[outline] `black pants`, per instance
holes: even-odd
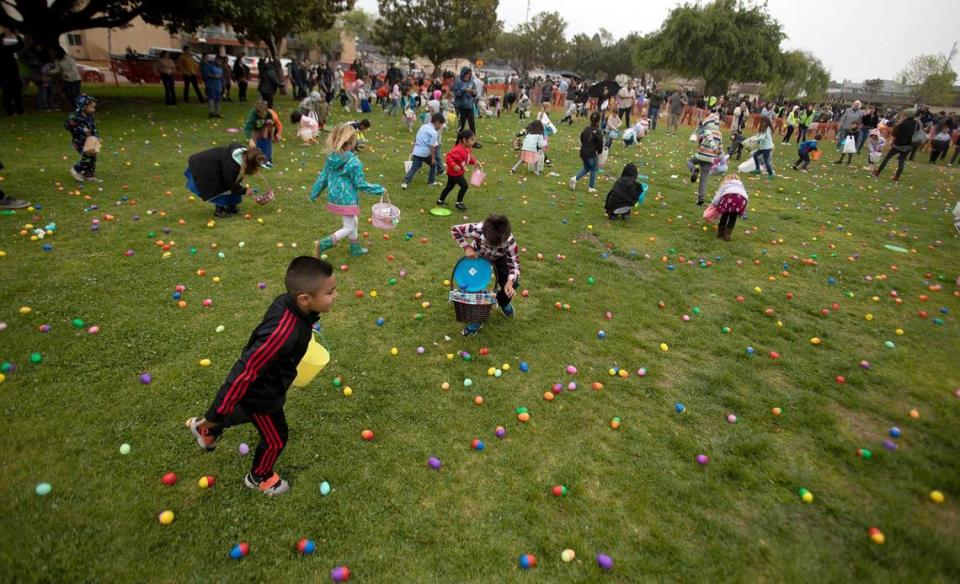
[[[931,148],[930,161],[931,165],[936,163],[936,161],[942,156],[945,160],[947,155],[947,151],[949,147],[949,144],[947,144],[947,148],[940,148],[936,144]]]
[[[269,108],[273,109],[273,105],[274,93],[266,93],[260,92],[261,97],[263,101],[267,103]]]
[[[847,156],[847,164],[849,164],[852,162],[852,158],[853,154],[845,154],[841,153],[840,159],[837,162],[838,164],[843,162],[844,156]]]
[[[922,145],[923,144],[917,143],[913,143],[911,148],[909,152],[909,161],[913,161],[917,152]]]
[[[792,125],[788,125],[787,131],[782,142],[788,144],[792,135],[794,130],[794,126]],[[799,134],[798,136],[798,141],[799,139]]]
[[[903,172],[906,160],[911,151],[911,147],[905,146],[901,147],[893,146],[887,153],[881,162],[876,172],[877,176],[881,173],[885,167],[887,163],[894,155],[898,155],[898,169],[894,177],[898,179]],[[901,150],[897,149],[899,148],[904,148]]]
[[[260,439],[257,445],[251,468],[251,474],[258,480],[269,478],[273,473],[274,464],[288,441],[288,428],[283,407],[271,413],[246,412],[241,405],[236,405],[233,413],[225,419],[223,425],[210,429],[213,435],[219,437],[226,428],[240,425],[246,423],[252,423],[259,433]],[[210,408],[215,411],[216,404]]]
[[[247,101],[246,99],[248,83],[246,80],[237,80],[236,83],[237,84],[238,98],[239,101],[243,102]]]
[[[949,163],[951,165],[955,163],[960,155],[960,143],[958,143],[955,148],[952,156]]]
[[[807,169],[811,159],[809,153],[803,152],[798,152],[799,159],[793,164],[793,168],[796,169],[798,165],[802,164],[802,169]]]
[[[173,75],[171,74],[161,74],[161,79],[164,89],[164,100],[166,105],[176,105],[176,94]]]
[[[184,85],[183,94],[183,98],[184,102],[189,102],[189,92],[191,85],[192,85],[199,101],[201,102],[205,101],[205,99],[199,88],[197,76],[184,74],[182,77]]]
[[[470,131],[476,133],[474,113],[473,109],[457,109],[459,119],[458,126],[458,132],[462,131],[468,124]]]
[[[3,110],[7,115],[20,114],[24,113],[22,101],[23,86],[22,81],[17,75],[9,78],[4,78],[0,83],[0,90],[3,94]]]
[[[68,103],[68,105],[72,108],[76,106],[76,100],[81,92],[81,81],[63,81],[63,88],[64,96]]]
[[[724,213],[721,217],[718,224],[718,228],[721,230],[728,230],[728,232],[732,232],[737,220],[738,214],[736,213]]]
[[[632,108],[619,108],[619,117],[626,122],[626,127],[629,127],[631,124],[631,114]]]
[[[798,131],[797,140],[798,144],[806,140],[807,133],[808,131],[808,127],[801,124],[798,127]]]
[[[509,270],[506,256],[493,261],[497,282],[497,289],[496,293],[498,305],[502,307],[510,304],[512,299],[504,292],[503,288],[507,282],[509,275]],[[515,289],[519,287],[519,280],[512,282]]]
[[[462,202],[468,189],[468,184],[463,175],[454,176],[447,174],[447,182],[445,187],[439,197],[439,201],[445,201],[448,194],[452,191],[455,186],[459,186],[459,190],[457,196],[457,202]]]

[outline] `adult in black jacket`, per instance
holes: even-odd
[[[596,192],[595,186],[596,178],[599,168],[599,157],[603,149],[603,132],[599,129],[601,117],[600,112],[593,112],[590,117],[590,125],[583,130],[580,135],[580,157],[583,163],[583,167],[575,176],[570,178],[568,184],[570,189],[574,190],[578,181],[588,174],[590,175],[588,193]]]
[[[258,66],[259,78],[258,91],[261,95],[263,100],[267,102],[269,108],[273,108],[273,102],[274,96],[280,88],[283,83],[277,71],[276,63],[265,59],[260,59]]]
[[[246,101],[246,95],[250,73],[250,69],[244,62],[245,53],[240,53],[236,58],[232,70],[233,79],[236,83],[238,88],[238,98],[241,103]]]
[[[894,155],[898,155],[898,169],[892,180],[898,181],[903,172],[906,159],[914,147],[913,137],[918,128],[921,128],[920,123],[915,116],[915,112],[912,108],[908,108],[899,115],[900,120],[894,127],[892,131],[893,144],[875,172],[874,175],[878,177],[885,167],[887,163]]]
[[[0,36],[0,89],[3,95],[2,100],[4,112],[8,115],[22,115],[24,111],[22,101],[23,85],[17,60],[16,54],[24,48],[23,38],[18,35],[11,38],[5,34]]]
[[[215,213],[216,217],[225,217],[238,213],[237,205],[241,202],[243,194],[249,194],[248,188],[243,185],[243,177],[256,174],[267,158],[258,148],[248,148],[234,142],[227,146],[212,148],[192,155],[188,160],[188,167],[184,174],[187,180],[186,186],[190,191],[216,206]]]
[[[659,92],[654,90],[650,92],[648,100],[648,110],[649,128],[651,131],[656,129],[660,109],[662,105],[663,97]]]
[[[628,163],[624,168],[620,177],[608,193],[605,203],[605,210],[609,219],[627,218],[631,215],[631,210],[638,201],[643,191],[643,187],[638,181],[638,168],[632,163]]]

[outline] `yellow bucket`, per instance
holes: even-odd
[[[304,387],[310,383],[325,367],[329,363],[330,355],[327,349],[316,340],[315,336],[312,335],[307,350],[297,368],[297,375],[292,384],[297,387]]]

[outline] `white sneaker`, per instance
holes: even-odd
[[[72,177],[76,180],[80,182],[85,182],[85,177],[74,168],[72,166],[70,169],[70,173]]]
[[[404,182],[402,182],[401,185],[401,189],[405,190],[408,188],[408,184]]]
[[[283,494],[289,490],[289,486],[287,482],[280,477],[275,471],[271,476],[258,482],[249,472],[245,477],[244,483],[247,488],[258,490],[269,497]]]
[[[598,191],[594,188],[588,188],[588,193],[595,193]]]
[[[569,189],[571,190],[575,190],[576,184],[576,177],[571,177],[568,182]]]

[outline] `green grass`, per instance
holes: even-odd
[[[203,412],[271,299],[281,291],[285,265],[340,222],[305,196],[325,154],[289,139],[274,153],[279,167],[267,175],[280,195],[272,205],[206,227],[212,208],[189,198],[181,176],[189,154],[230,140],[225,128],[241,126],[247,108],[225,103],[225,121],[209,122],[202,106],[163,107],[160,89],[98,88],[102,183],[76,191],[67,171],[74,158],[60,113],[1,120],[5,191],[43,204],[41,210],[0,217],[3,281],[0,297],[0,358],[18,365],[0,386],[4,430],[0,439],[0,581],[324,581],[333,565],[348,564],[359,582],[599,581],[873,581],[956,582],[960,577],[957,370],[960,246],[948,213],[957,200],[958,170],[911,162],[900,185],[872,178],[858,165],[834,166],[831,149],[808,175],[789,171],[796,147],[776,148],[777,181],[749,177],[750,212],[727,244],[705,229],[684,169],[691,144],[661,131],[632,150],[614,149],[608,169],[634,160],[651,180],[647,203],[629,222],[607,223],[601,211],[610,182],[602,178],[596,196],[567,190],[565,181],[578,167],[576,125],[550,140],[556,177],[508,176],[516,118],[480,122],[489,183],[468,193],[471,221],[497,211],[509,214],[522,247],[522,277],[515,321],[494,314],[479,336],[462,340],[442,285],[459,254],[448,233],[455,219],[425,215],[438,191],[425,188],[425,169],[408,192],[397,189],[411,136],[399,119],[372,114],[371,148],[362,155],[369,180],[386,184],[404,216],[388,240],[367,224],[369,256],[354,260],[343,245],[329,254],[338,271],[339,301],[323,322],[333,361],[311,386],[288,393],[289,445],[277,464],[293,491],[272,501],[241,485],[251,458],[237,455],[239,442],[255,443],[253,427],[231,429],[213,455],[197,451],[182,421]],[[53,222],[57,232],[39,243],[19,234],[21,227]],[[553,383],[575,380],[580,388],[548,402],[541,397]],[[314,557],[298,558],[293,548],[301,536],[317,541]],[[248,540],[252,554],[240,563],[227,558],[232,544]],[[895,453],[880,446],[890,426],[904,429]],[[598,551],[614,557],[616,568],[603,577],[593,561]],[[539,567],[521,575],[516,558],[525,552],[537,555]],[[95,337],[70,326],[74,317],[102,328]],[[205,473],[218,477],[215,488],[200,491],[195,482]],[[188,287],[183,310],[170,297],[180,282]],[[330,382],[340,375],[355,393],[344,398]],[[869,526],[885,532],[886,545],[870,543]],[[512,365],[500,379],[486,376],[488,366]],[[934,488],[946,493],[947,502],[936,506],[927,496]],[[156,522],[164,508],[177,514],[172,526]],[[512,412],[528,407],[533,419],[521,425]],[[181,479],[173,488],[159,482],[172,469]],[[446,358],[462,349],[475,354],[472,362]],[[444,461],[440,473],[425,467],[431,454]],[[48,497],[33,494],[41,480],[54,486]],[[154,242],[176,241],[167,260]],[[570,487],[562,500],[549,493],[555,483]],[[608,377],[614,366],[631,371],[629,379]],[[577,550],[574,564],[559,560],[564,548]],[[817,497],[809,506],[799,500],[801,486]],[[482,454],[468,448],[472,438],[486,440]],[[872,449],[873,461],[856,458],[856,448]],[[886,250],[887,242],[912,249],[907,255]],[[358,436],[365,427],[378,434],[369,444]],[[329,497],[317,491],[323,479],[335,488]],[[152,386],[137,382],[143,370],[154,375]],[[693,461],[700,452],[712,457],[706,468]],[[505,440],[492,436],[497,424],[507,427]]]

